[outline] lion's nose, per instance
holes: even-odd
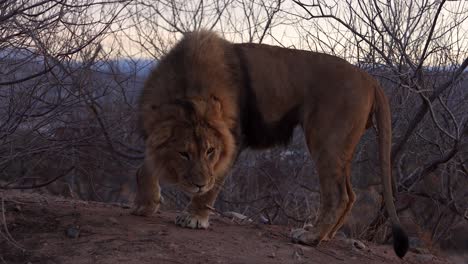
[[[198,189],[197,193],[198,192],[199,193],[203,192],[203,187],[207,185],[205,184],[193,183],[192,181],[192,184],[196,186]]]
[[[201,189],[206,185],[204,184],[199,184],[193,183],[194,185],[200,189]]]

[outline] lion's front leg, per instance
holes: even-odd
[[[137,185],[137,189],[136,196],[134,203],[135,207],[131,214],[142,216],[149,216],[156,212],[159,208],[160,204],[160,189],[158,176],[153,172],[148,171],[148,170],[144,163],[136,172]]]
[[[211,211],[210,209],[214,204],[219,193],[222,187],[223,181],[215,185],[212,189],[204,194],[197,196],[193,196],[189,205],[187,209],[176,217],[175,223],[180,226],[189,228],[198,229],[207,229],[209,225],[209,216]]]

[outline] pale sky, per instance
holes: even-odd
[[[355,52],[348,41],[344,41],[343,37],[352,38],[352,34],[337,22],[331,19],[320,18],[309,20],[301,19],[291,14],[309,15],[303,9],[292,2],[287,0],[282,7],[283,12],[278,12],[276,23],[281,25],[275,25],[271,31],[271,36],[267,36],[264,40],[264,43],[309,50],[322,51],[328,53],[332,52],[331,49],[339,56],[347,57],[352,56]],[[434,42],[435,45],[442,44],[448,40],[458,39],[458,43],[452,46],[451,53],[462,53],[466,56],[468,49],[468,7],[468,1],[448,1],[445,4],[438,21],[436,31],[444,26],[448,25],[455,20],[465,18],[456,30],[452,30],[452,34],[447,34]],[[222,30],[219,26],[215,27],[215,31],[223,31],[227,39],[234,42],[243,42],[248,41],[248,24],[243,11],[242,7],[237,7],[231,13],[230,17],[234,22],[225,17],[221,19]],[[104,40],[104,47],[108,50],[114,48],[118,38],[120,44],[123,46],[126,54],[117,54],[116,56],[142,57],[144,58],[151,57],[151,54],[143,50],[141,46],[129,40],[127,36],[134,38],[138,38],[138,33],[135,29],[130,27],[116,36],[111,36]],[[171,43],[175,41],[174,34],[162,31],[159,31],[154,38],[166,39]],[[338,12],[340,18],[345,19],[349,16],[350,11],[339,5],[334,8],[332,12]],[[308,9],[314,14],[318,14],[319,9],[315,8]],[[233,28],[237,30],[243,30],[243,34],[236,33],[232,34]],[[325,48],[318,42],[326,43],[329,47]],[[352,1],[354,6],[358,7],[358,1]],[[367,28],[360,28],[361,32],[365,33]],[[210,17],[204,17],[210,25]],[[319,32],[316,28],[321,28],[324,32]],[[430,23],[425,28],[428,32]],[[161,18],[157,22],[163,24]],[[180,34],[176,34],[176,38],[180,38]],[[315,40],[309,37],[315,35]],[[142,29],[146,32],[150,32],[150,30]],[[198,2],[198,0],[192,0],[192,2]],[[389,15],[384,12],[384,16]],[[417,3],[421,1],[413,1]],[[232,25],[228,25],[230,21]],[[328,9],[323,8],[324,11]]]

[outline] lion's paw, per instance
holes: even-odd
[[[176,225],[183,227],[195,229],[207,229],[209,225],[208,217],[203,217],[196,215],[191,214],[187,212],[183,212],[177,216],[175,221]]]
[[[295,229],[291,231],[291,237],[294,243],[298,243],[307,245],[312,246],[317,246],[320,242],[321,240],[318,234],[316,234],[303,228],[298,228],[300,229]]]
[[[139,216],[143,216],[147,217],[152,215],[153,214],[158,211],[159,207],[159,204],[146,204],[144,205],[136,205],[131,214]]]

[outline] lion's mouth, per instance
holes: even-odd
[[[194,195],[201,195],[206,193],[209,189],[207,185],[203,186],[198,186],[191,184],[186,184],[183,186],[183,190],[189,194]]]

